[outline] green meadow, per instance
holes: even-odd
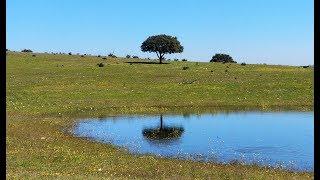
[[[73,55],[56,55],[41,53],[22,53],[8,52],[6,62],[7,144],[7,179],[37,179],[41,178],[56,179],[68,179],[72,178],[87,179],[98,179],[102,178],[111,179],[129,179],[133,178],[144,179],[174,178],[179,179],[209,178],[214,179],[313,179],[313,173],[299,172],[291,172],[286,170],[261,167],[254,165],[242,165],[235,163],[226,165],[156,157],[151,155],[133,155],[124,150],[108,144],[104,144],[72,136],[69,131],[73,124],[80,118],[130,114],[179,113],[191,113],[252,110],[271,111],[296,110],[301,111],[308,111],[313,110],[313,67],[304,68],[296,66],[289,66],[254,64],[241,65],[232,63],[182,62],[171,61],[166,64],[159,64],[152,60],[102,57]],[[97,63],[103,63],[104,67],[99,67]]]

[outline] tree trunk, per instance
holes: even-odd
[[[164,116],[160,115],[160,130],[162,130],[163,126],[163,117]]]
[[[160,54],[159,61],[160,59],[160,64],[162,64],[163,57],[164,56]]]

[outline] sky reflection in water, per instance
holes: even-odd
[[[248,164],[253,163],[276,167],[281,167],[292,170],[305,171],[313,171],[314,165],[314,137],[313,112],[237,112],[233,113],[225,113],[196,115],[192,114],[188,115],[163,115],[161,124],[161,115],[147,116],[126,116],[112,117],[101,119],[86,119],[79,122],[75,127],[74,134],[80,137],[87,137],[102,142],[111,143],[118,146],[123,147],[134,153],[149,153],[161,156],[192,159],[202,161],[213,161],[223,163],[228,163],[233,161],[237,161]]]

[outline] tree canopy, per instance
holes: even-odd
[[[231,63],[236,63],[230,55],[226,54],[215,54],[210,61],[211,62],[216,62]]]
[[[161,64],[164,57],[165,54],[179,53],[183,52],[183,47],[177,39],[177,37],[170,36],[168,35],[163,34],[159,35],[156,35],[148,37],[142,44],[141,46],[141,50],[144,52],[156,52]]]

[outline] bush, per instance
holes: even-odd
[[[138,59],[140,57],[136,56],[132,56],[132,58],[134,58]]]
[[[70,53],[69,51],[68,55],[72,55],[71,51]]]
[[[35,53],[34,55],[33,53],[32,57],[36,57]]]
[[[24,49],[20,52],[28,52],[26,53],[30,52],[34,52],[32,50],[28,49]]]
[[[182,70],[186,70],[190,68],[189,67],[183,67]]]
[[[174,61],[179,61],[179,59],[174,59]]]
[[[107,57],[117,58],[117,56],[111,53],[107,55],[109,56]]]
[[[106,60],[108,58],[104,57],[102,59]]]
[[[187,59],[182,59],[182,61],[187,61]]]
[[[246,63],[242,62],[244,63],[241,63],[242,66],[246,66]]]
[[[101,57],[99,54],[97,57]]]
[[[126,58],[131,58],[131,56],[130,55],[126,55]]]
[[[104,63],[98,63],[97,66],[100,67],[104,67]]]
[[[310,66],[301,66],[304,68],[308,68]]]
[[[211,62],[215,62],[230,63],[236,63],[230,55],[224,54],[215,54],[210,61]]]
[[[81,57],[84,57],[84,55],[81,55]]]

